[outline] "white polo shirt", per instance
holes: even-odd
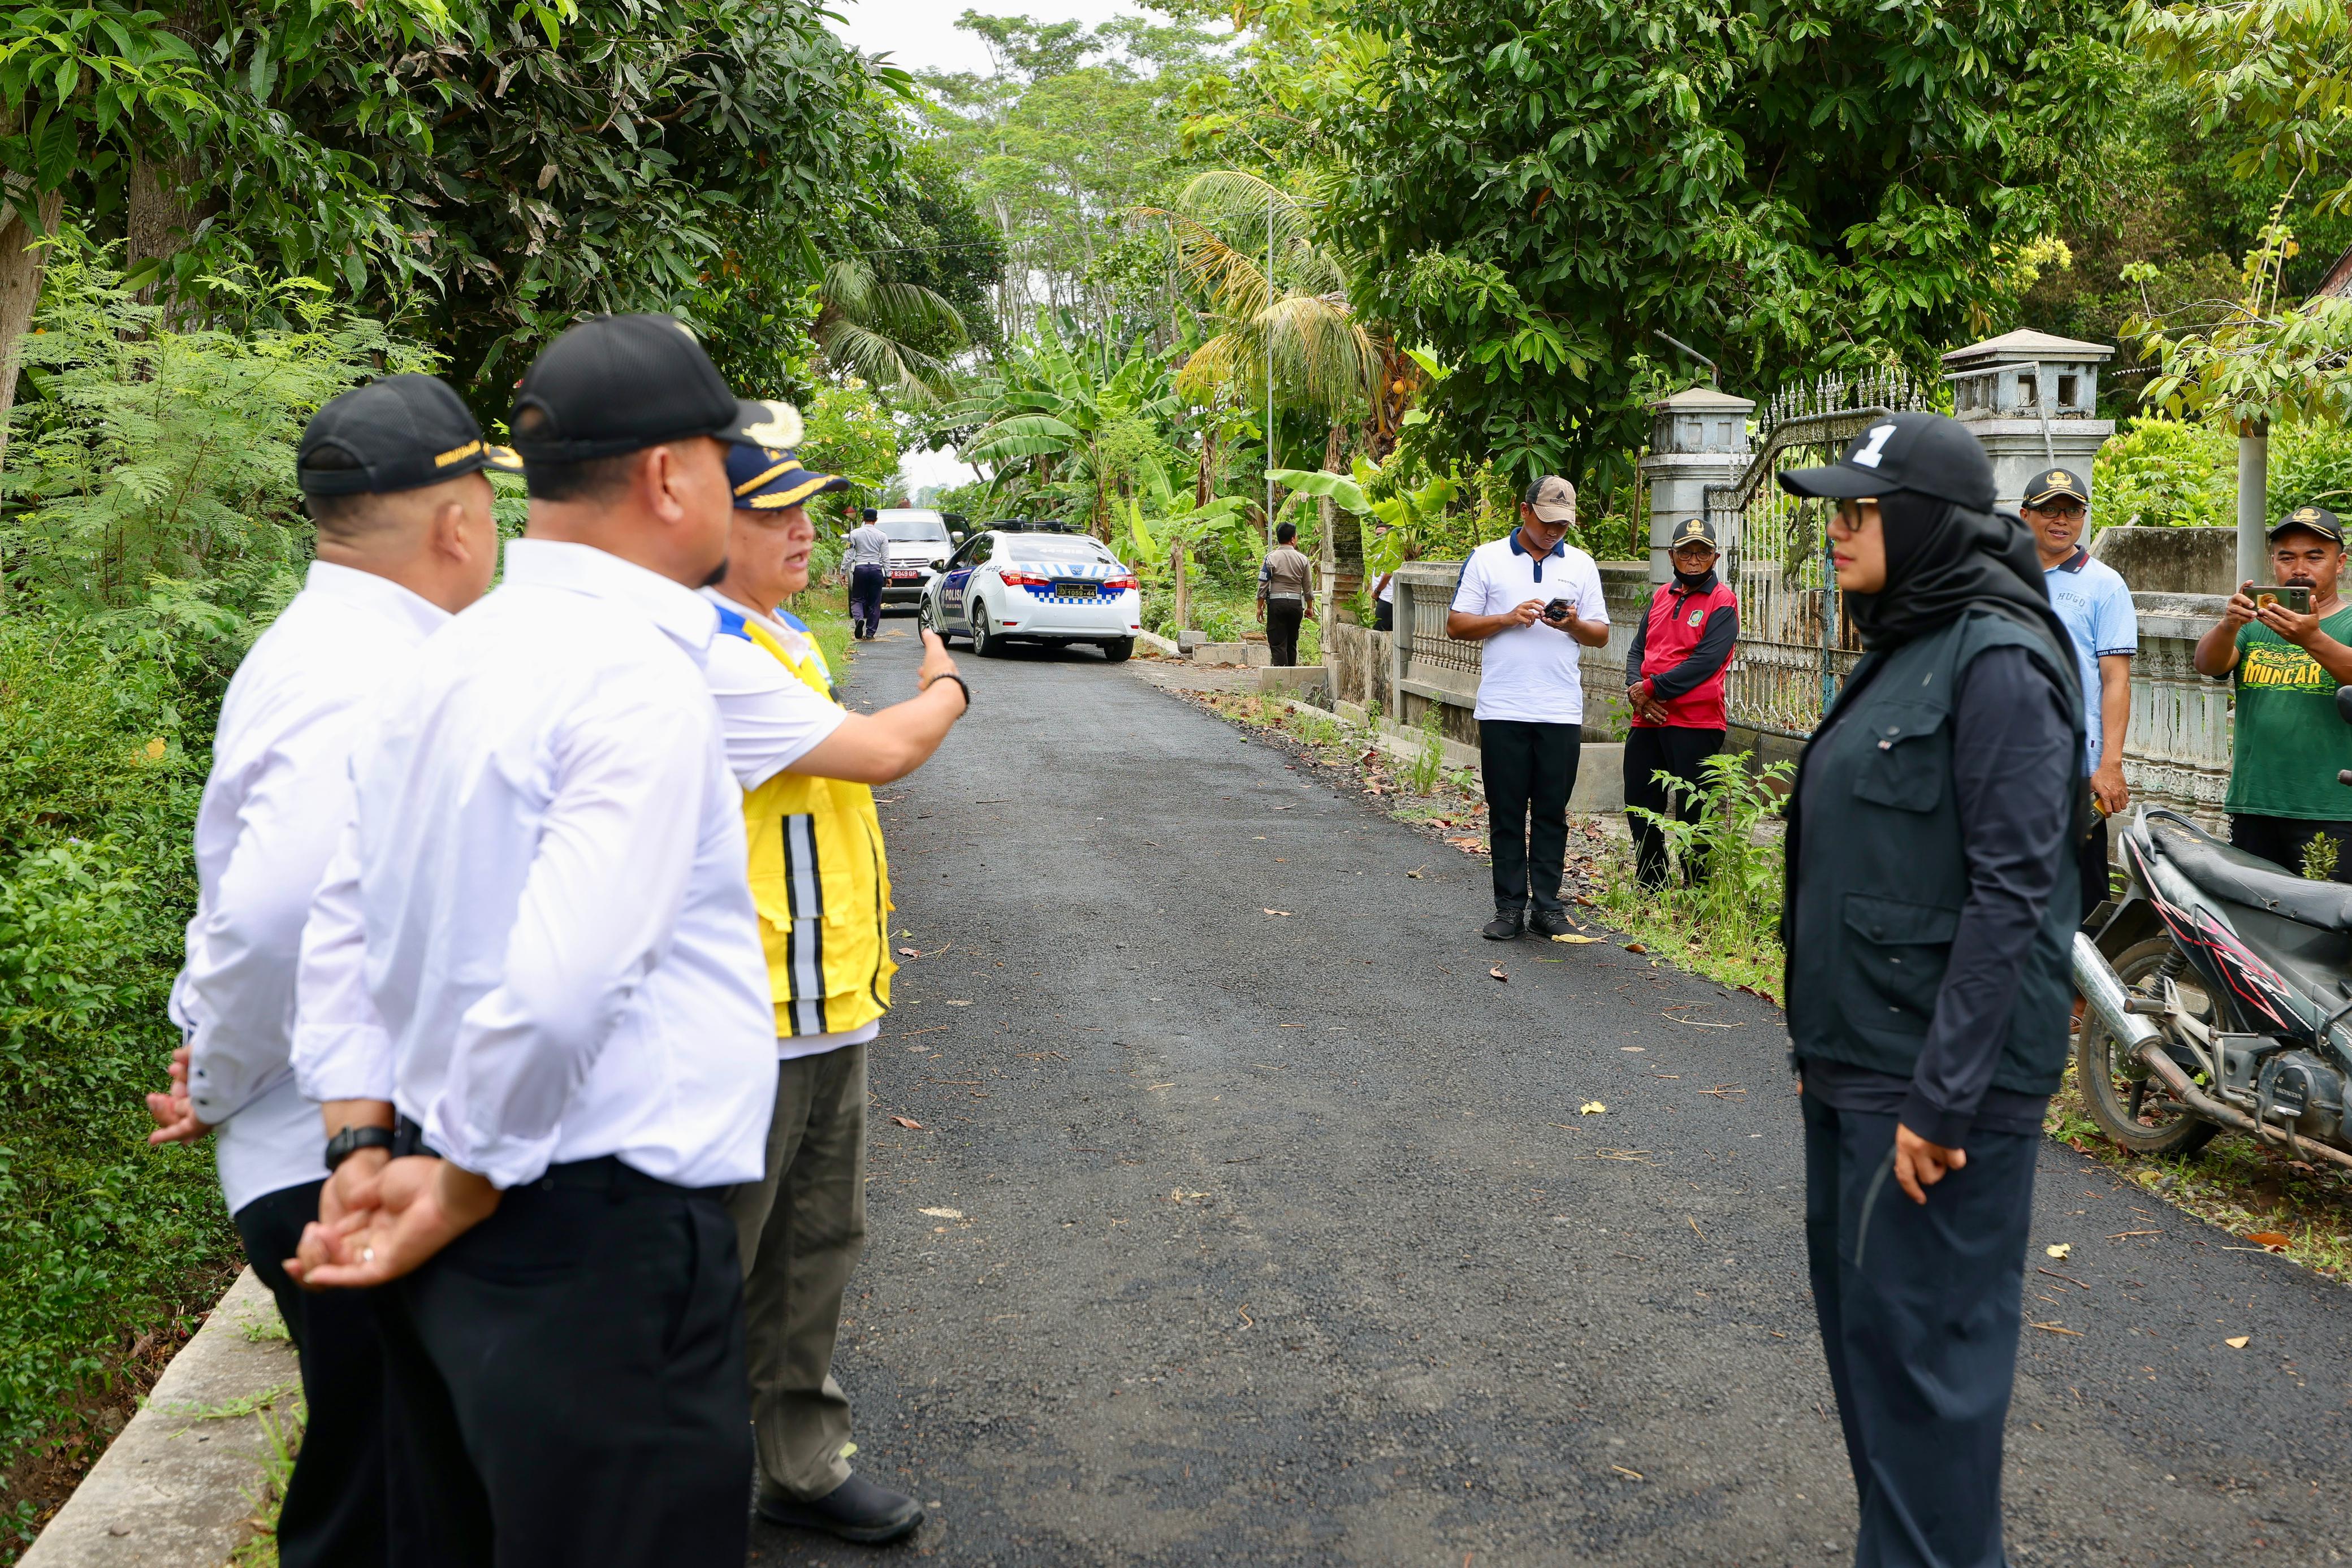
[[[1580,725],[1584,709],[1580,671],[1580,646],[1566,631],[1541,622],[1503,631],[1482,644],[1482,672],[1475,715],[1478,719]],[[1591,556],[1562,542],[1540,559],[1527,554],[1516,526],[1507,537],[1478,547],[1465,561],[1452,604],[1454,611],[1482,615],[1502,614],[1532,599],[1570,601],[1580,620],[1606,623],[1609,618],[1597,567]]]

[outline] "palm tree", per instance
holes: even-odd
[[[819,284],[819,312],[811,330],[828,371],[859,377],[879,391],[903,394],[919,402],[935,403],[947,394],[950,367],[939,355],[910,346],[913,340],[941,344],[950,354],[969,343],[967,328],[957,309],[940,295],[922,286],[883,279],[865,259],[854,257],[827,263]]]
[[[1090,524],[1098,536],[1108,537],[1111,493],[1138,480],[1137,466],[1156,462],[1138,450],[1153,444],[1136,437],[1171,424],[1180,410],[1164,358],[1138,342],[1117,359],[1110,340],[1097,335],[1074,347],[1065,337],[1066,322],[1041,308],[1035,329],[1010,358],[1004,377],[982,383],[950,414],[981,426],[961,447],[964,460],[995,468],[994,479],[1024,470],[1041,486],[1055,486],[1088,500]]]

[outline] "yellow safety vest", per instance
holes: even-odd
[[[887,862],[873,795],[867,785],[786,772],[775,775],[745,796],[750,886],[761,921],[779,1037],[837,1033],[858,1028],[887,1012],[894,964],[889,953],[887,917],[892,906]],[[722,604],[719,634],[742,637],[766,651],[811,688],[840,706],[820,653],[796,654],[758,621]],[[806,627],[781,611],[777,618],[805,636]]]

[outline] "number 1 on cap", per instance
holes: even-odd
[[[1874,469],[1880,465],[1883,449],[1898,428],[1891,423],[1873,427],[1868,431],[1869,440],[1868,444],[1853,455],[1850,462]]]

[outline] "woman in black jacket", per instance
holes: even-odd
[[[2062,1079],[2070,1009],[2069,939],[2079,915],[2072,850],[2081,825],[2082,718],[2070,643],[2050,608],[2032,537],[2015,517],[1995,513],[1992,466],[1967,428],[1942,415],[1903,413],[1864,430],[1834,466],[1781,474],[1785,489],[1838,502],[1831,532],[1838,585],[1867,651],[1807,748],[1787,811],[1786,992],[1807,1137],[1807,1237],[1814,1298],[1861,1506],[1857,1567],[2002,1568],[2000,1485],[2003,1426],[2013,1378],[2033,1173],[2044,1104]]]

